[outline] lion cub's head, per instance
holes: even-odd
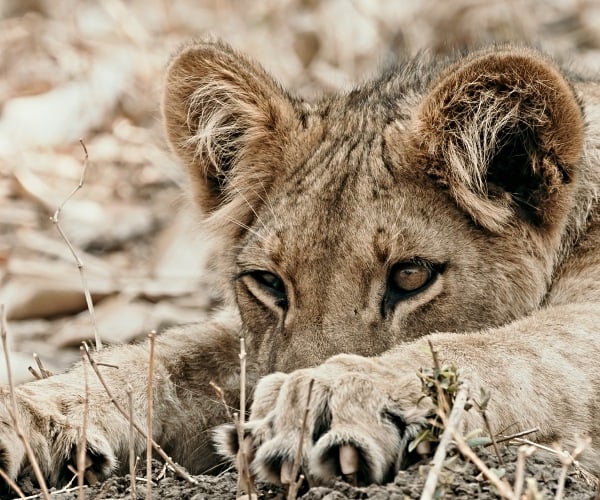
[[[222,43],[199,42],[183,48],[168,67],[164,100],[166,130],[173,149],[185,163],[193,181],[195,199],[222,240],[224,277],[230,284],[242,316],[253,355],[268,368],[285,370],[314,364],[337,352],[375,355],[399,343],[433,331],[469,331],[505,323],[538,307],[547,291],[572,202],[583,138],[582,112],[568,84],[551,62],[533,51],[510,48],[479,52],[451,64],[411,62],[353,91],[310,104],[289,95],[262,68]]]

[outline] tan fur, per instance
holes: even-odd
[[[522,129],[541,130],[533,145],[535,156],[531,169],[543,180],[542,203],[535,203],[540,217],[545,224],[555,224],[563,209],[561,199],[569,196],[568,189],[558,189],[576,173],[575,168],[580,158],[583,138],[583,125],[580,108],[566,81],[548,61],[540,60],[539,55],[530,51],[513,49],[480,54],[463,60],[447,69],[421,105],[416,127],[417,148],[426,150],[427,169],[443,180],[459,203],[482,225],[496,231],[510,221],[513,209],[511,195],[491,199],[487,179],[492,154],[504,145],[500,143],[510,133],[515,134],[524,133]]]
[[[339,446],[354,445],[361,457],[358,477],[362,483],[388,480],[405,459],[406,445],[432,410],[430,401],[421,400],[417,369],[431,364],[428,341],[435,345],[443,362],[455,362],[476,397],[482,387],[493,392],[488,412],[493,429],[540,427],[535,439],[546,444],[559,439],[570,448],[579,436],[590,435],[593,443],[582,459],[595,472],[600,471],[600,250],[599,190],[600,186],[600,85],[592,80],[568,76],[546,57],[530,49],[497,47],[452,60],[436,61],[422,57],[394,68],[350,92],[310,104],[289,96],[262,68],[221,42],[204,41],[185,45],[168,66],[163,105],[167,135],[174,150],[189,169],[195,199],[222,248],[218,260],[229,302],[211,323],[165,331],[158,343],[154,435],[174,457],[194,471],[208,470],[217,459],[211,451],[209,430],[226,418],[208,383],[213,380],[224,389],[229,404],[237,406],[238,336],[246,336],[253,407],[248,429],[254,444],[252,470],[262,478],[278,482],[282,465],[294,456],[309,380],[315,380],[301,465],[314,481],[327,481],[340,472]],[[23,418],[45,473],[56,483],[64,477],[81,420],[81,368],[18,389]],[[90,450],[94,469],[103,476],[126,462],[127,427],[97,383],[92,388]],[[136,419],[145,422],[146,345],[112,349],[99,357],[120,367],[102,371],[123,402],[126,383],[132,383],[137,400]],[[25,458],[13,432],[3,426],[1,467],[16,476]],[[221,452],[235,454],[238,439],[224,426],[216,433]],[[431,279],[415,292],[401,289],[413,269]],[[465,431],[482,426],[475,411],[465,414]]]

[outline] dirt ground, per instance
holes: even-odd
[[[420,463],[399,472],[393,482],[380,486],[355,487],[340,481],[328,487],[303,488],[299,497],[305,500],[318,500],[367,499],[388,500],[419,499],[430,467],[426,464]],[[176,477],[156,461],[153,473],[154,481],[151,494],[153,498],[205,500],[236,499],[236,474],[229,471],[218,476],[194,476],[198,483],[194,485]],[[481,477],[478,469],[471,463],[456,455],[442,472],[435,498],[451,498],[460,500],[498,498],[497,492],[491,484]],[[526,499],[555,498],[560,475],[561,468],[548,462],[547,458],[535,454],[526,461],[524,490],[528,495]],[[131,494],[130,476],[113,478],[85,489],[86,498],[99,499],[133,498]],[[597,498],[596,488],[589,478],[583,476],[574,469],[570,467],[565,483],[565,494],[562,498],[584,500]],[[514,486],[517,447],[512,446],[502,448],[501,453],[505,465],[499,465],[496,457],[491,451],[479,450],[478,454],[483,458],[488,466],[503,472],[502,478]],[[259,499],[286,499],[286,490],[282,487],[258,484]],[[77,500],[79,492],[76,487],[68,487],[63,490],[52,492],[52,498],[58,500]],[[147,498],[147,484],[143,470],[137,477],[135,498],[142,499]],[[21,482],[25,494],[35,494],[39,491],[31,487],[31,478]]]
[[[220,300],[205,265],[210,249],[185,201],[186,178],[166,148],[159,113],[161,78],[169,55],[185,40],[212,32],[259,60],[290,89],[308,98],[349,86],[401,54],[413,54],[422,49],[441,55],[458,48],[490,42],[523,41],[532,43],[579,70],[600,73],[600,0],[425,0],[417,2],[354,0],[263,0],[249,3],[241,0],[99,0],[91,3],[72,0],[5,0],[0,3],[0,267],[0,304],[6,304],[13,375],[19,383],[31,380],[32,353],[36,353],[50,372],[62,371],[78,358],[80,341],[93,338],[93,329],[74,257],[50,218],[80,180],[84,155],[78,139],[82,138],[90,155],[84,186],[63,208],[59,222],[84,266],[95,308],[97,328],[104,344],[128,343],[173,324],[203,320]],[[419,467],[400,473],[392,485],[357,490],[345,485],[308,491],[307,498],[415,498],[422,485],[424,473]],[[193,488],[167,474],[154,490],[165,498],[234,498],[235,490],[233,475],[201,478],[201,485]],[[448,480],[448,497],[483,498],[494,494],[471,466],[458,461]],[[560,469],[542,463],[536,454],[527,461],[527,472],[551,498]],[[88,490],[87,498],[117,498],[127,494],[127,480],[116,478]],[[570,471],[567,498],[593,498],[592,488]],[[5,363],[0,363],[0,383],[6,383]],[[506,466],[508,478],[515,463]],[[64,492],[55,498],[72,498]]]

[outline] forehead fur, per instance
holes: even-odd
[[[351,204],[353,184],[366,183],[371,196],[383,196],[385,182],[400,183],[417,178],[419,186],[435,180],[434,188],[446,192],[475,222],[495,232],[504,231],[519,210],[537,224],[560,226],[560,213],[569,196],[565,185],[572,181],[581,150],[583,122],[580,108],[569,86],[553,64],[533,51],[502,48],[480,52],[468,57],[441,61],[422,55],[384,71],[382,76],[341,95],[329,97],[310,105],[288,96],[262,68],[224,45],[205,43],[187,48],[171,63],[165,95],[165,112],[168,130],[178,130],[174,146],[186,162],[196,183],[200,205],[207,209],[216,232],[237,239],[258,222],[256,215],[275,197],[288,197],[309,210],[315,201],[303,198],[308,191],[317,191],[320,207],[327,206],[332,219],[339,218],[340,206]],[[520,157],[522,165],[510,164]]]

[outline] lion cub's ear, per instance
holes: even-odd
[[[447,187],[459,205],[479,224],[497,233],[518,216],[539,227],[561,224],[571,197],[568,185],[572,183],[582,151],[584,124],[581,110],[570,86],[555,66],[534,51],[520,49],[506,49],[476,54],[457,63],[444,71],[418,109],[414,138],[419,156],[423,155],[427,171]]]
[[[242,56],[222,42],[194,42],[184,47],[170,62],[167,71],[163,99],[163,111],[167,136],[173,149],[186,165],[194,182],[196,201],[205,212],[209,213],[225,204],[241,198],[244,204],[251,205],[254,199],[264,195],[280,159],[288,135],[292,133],[295,114],[292,101],[274,80],[257,64]]]

